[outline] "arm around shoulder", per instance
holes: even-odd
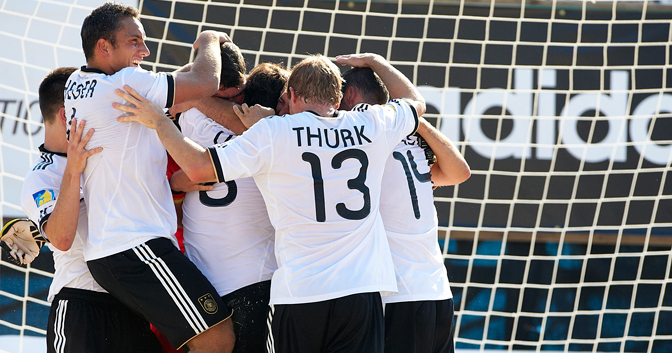
[[[389,91],[390,98],[396,99],[405,98],[416,111],[419,117],[425,114],[426,110],[425,100],[409,79],[381,56],[377,54],[367,53],[359,54],[343,55],[336,58],[337,62],[343,65],[349,65],[355,67],[369,67],[378,75]]]
[[[446,186],[459,184],[467,180],[471,175],[470,167],[453,142],[444,135],[423,118],[421,117],[418,132],[427,143],[434,153],[436,157],[436,161],[431,169],[431,177],[435,186]]]

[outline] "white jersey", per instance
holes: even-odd
[[[277,268],[274,252],[274,230],[270,222],[262,196],[252,178],[242,178],[224,183],[215,183],[211,191],[190,192],[186,194],[183,205],[183,221],[185,254],[201,271],[210,281],[221,297],[248,285],[271,279],[274,272]],[[194,108],[180,115],[179,122],[183,134],[204,147],[230,140],[238,136]]]
[[[84,197],[88,206],[89,238],[85,246],[84,256],[87,261],[105,257],[128,249],[157,237],[167,237],[177,245],[173,235],[177,229],[175,209],[166,175],[167,157],[165,150],[155,131],[135,122],[131,123],[118,122],[116,118],[122,115],[121,111],[113,108],[112,103],[129,104],[114,92],[128,84],[146,98],[162,107],[169,107],[173,104],[174,82],[170,74],[154,73],[137,68],[127,67],[110,76],[98,70],[83,68],[74,72],[69,79],[64,93],[66,114],[69,120],[76,118],[80,121],[86,121],[86,131],[94,127],[95,132],[85,148],[89,149],[102,146],[103,151],[89,158],[84,173]]]
[[[431,151],[420,146],[424,142],[417,135],[405,137],[397,146],[387,160],[383,177],[380,211],[387,234],[397,278],[398,293],[383,298],[383,303],[448,299],[452,297],[446,270],[438,241],[438,222],[433,195],[433,184],[431,180],[430,165],[426,151],[430,152],[429,158],[433,158]]]
[[[42,228],[52,212],[57,200],[67,161],[65,154],[55,153],[50,152],[40,146],[41,155],[26,176],[21,193],[22,209],[39,227],[40,231],[44,235]],[[83,254],[84,242],[87,236],[87,222],[86,207],[80,191],[80,205],[77,229],[72,246],[68,251],[60,251],[48,243],[49,247],[53,252],[55,270],[53,280],[50,286],[48,297],[50,303],[63,287],[67,287],[102,292],[106,292],[93,278],[84,260]]]
[[[253,176],[264,198],[271,223],[275,227],[276,257],[279,267],[272,277],[270,304],[293,304],[323,301],[358,293],[397,291],[391,256],[379,210],[380,187],[385,160],[402,137],[415,131],[418,122],[415,110],[404,102],[394,101],[385,105],[361,106],[358,112],[339,112],[338,116],[330,118],[321,117],[309,111],[292,115],[269,117],[260,121],[239,137],[225,144],[209,147],[219,181]]]

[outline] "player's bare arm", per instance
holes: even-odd
[[[128,101],[131,105],[124,105],[114,102],[113,107],[129,114],[118,118],[119,122],[137,122],[149,128],[156,130],[157,134],[165,148],[191,180],[199,182],[217,182],[216,176],[210,155],[203,147],[182,135],[173,122],[167,117],[159,106],[149,101],[129,86],[125,85],[123,90],[116,89],[117,94]]]
[[[191,66],[192,68],[193,63],[188,63],[186,64],[180,68],[174,71],[177,72],[187,72],[191,71]]]
[[[171,115],[175,116],[175,114],[183,112],[193,107],[197,109],[210,118],[234,133],[240,136],[249,126],[244,125],[236,114],[233,109],[235,103],[223,98],[213,96],[211,97],[205,97],[201,99],[185,102],[171,107],[169,111]]]
[[[220,43],[229,42],[230,39],[226,33],[213,31],[205,31],[201,33],[192,46],[199,51],[193,63],[187,72],[178,70],[174,72],[175,80],[175,96],[174,103],[180,103],[186,101],[213,95],[218,89],[221,69]]]
[[[377,54],[366,53],[361,54],[341,55],[336,57],[336,61],[342,65],[349,65],[355,67],[370,67],[380,78],[388,89],[391,98],[406,98],[414,108],[419,116],[423,116],[426,110],[425,100],[409,79],[405,75],[395,68],[381,56]]]
[[[266,117],[270,116],[275,115],[274,109],[266,107],[256,104],[250,108],[247,104],[243,103],[242,106],[235,105],[233,109],[235,113],[243,124],[248,128],[250,127],[260,120]]]
[[[170,186],[171,190],[178,192],[206,191],[210,191],[214,189],[212,185],[205,185],[201,183],[192,181],[183,170],[179,170],[174,173],[170,179]]]
[[[435,186],[444,186],[460,184],[469,178],[471,174],[469,166],[455,145],[444,135],[423,118],[419,118],[419,123],[418,132],[427,143],[434,153],[436,157],[436,161],[431,168],[431,178]]]
[[[72,120],[67,153],[67,162],[57,200],[53,210],[48,220],[43,226],[43,231],[53,246],[60,250],[65,251],[69,250],[73,242],[77,228],[80,205],[80,191],[81,175],[85,169],[87,160],[89,157],[102,151],[103,147],[99,147],[89,150],[84,148],[95,131],[91,129],[83,136],[85,121],[81,121],[78,125],[76,118]]]

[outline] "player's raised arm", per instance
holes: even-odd
[[[388,89],[391,98],[405,98],[414,107],[419,117],[425,114],[426,108],[425,101],[413,84],[405,75],[395,68],[380,55],[367,53],[355,54],[337,56],[336,60],[339,64],[348,65],[355,67],[370,67],[380,78]]]
[[[179,103],[190,100],[212,95],[218,90],[220,77],[221,65],[221,56],[219,47],[221,43],[230,41],[228,35],[222,32],[208,31],[201,32],[194,44],[194,49],[198,49],[198,53],[193,63],[186,72],[178,70],[174,72],[175,80],[175,98],[174,103]]]
[[[137,122],[149,128],[156,130],[157,134],[165,148],[191,180],[198,182],[213,182],[217,181],[215,172],[210,155],[203,147],[182,135],[173,122],[166,116],[161,108],[148,100],[126,84],[125,91],[117,89],[116,93],[133,105],[124,105],[114,102],[113,107],[130,114],[117,118],[121,122]]]
[[[69,250],[72,245],[77,229],[80,204],[80,192],[81,176],[86,166],[86,162],[89,157],[102,151],[103,147],[99,147],[89,150],[85,150],[84,148],[95,131],[91,129],[82,137],[85,124],[85,121],[81,121],[78,125],[76,119],[72,119],[67,152],[67,162],[57,200],[53,210],[47,222],[42,226],[42,230],[53,246],[60,250],[65,251]]]

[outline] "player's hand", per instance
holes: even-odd
[[[25,265],[31,263],[39,254],[40,249],[47,241],[40,233],[36,224],[31,219],[14,219],[6,224],[2,229],[0,236],[0,247],[8,252],[12,259],[19,265]]]
[[[191,101],[186,101],[181,103],[175,104],[168,110],[171,116],[175,116],[180,113],[184,112],[196,106],[196,104],[198,100],[189,100]]]
[[[89,150],[84,148],[94,133],[94,129],[90,129],[87,134],[82,137],[85,125],[85,121],[81,121],[78,126],[76,117],[71,120],[71,126],[68,144],[67,155],[66,173],[70,172],[77,176],[82,174],[86,166],[86,162],[89,157],[102,151],[103,147],[99,147]]]
[[[179,192],[205,191],[209,191],[213,189],[213,185],[203,185],[199,183],[191,181],[183,170],[178,170],[180,171],[175,172],[170,179],[170,186],[171,190]]]
[[[275,115],[274,109],[266,107],[256,104],[249,108],[247,104],[243,103],[241,106],[237,105],[232,106],[234,111],[241,121],[246,128],[249,128],[257,122],[262,119],[269,116]]]
[[[115,93],[127,101],[132,105],[126,105],[115,102],[113,103],[113,107],[129,114],[117,118],[118,121],[123,122],[137,122],[151,129],[156,129],[159,123],[163,122],[165,120],[169,120],[163,111],[159,106],[148,100],[128,85],[124,85],[124,90],[116,89]]]
[[[341,55],[336,57],[336,62],[344,66],[349,65],[353,67],[370,67],[378,60],[384,60],[384,58],[378,54],[368,53],[363,53],[359,54]]]
[[[227,33],[210,30],[207,30],[200,33],[196,40],[193,44],[193,49],[198,50],[202,43],[200,42],[210,40],[211,36],[217,39],[219,43],[231,42],[230,38]]]

